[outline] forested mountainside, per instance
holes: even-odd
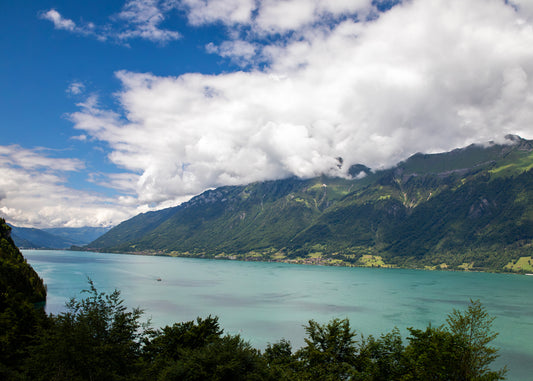
[[[24,352],[26,348],[34,343],[36,334],[45,317],[44,306],[46,299],[46,289],[41,278],[26,261],[10,237],[11,229],[4,220],[0,218],[0,379],[11,379],[11,372],[8,366],[18,367],[24,360]]]
[[[505,271],[533,271],[531,254],[533,234],[533,141],[509,135],[506,144],[473,145],[441,154],[417,154],[388,170],[372,171],[362,165],[351,167],[352,179],[321,177],[306,179],[293,178],[238,186],[228,186],[207,191],[180,206],[139,215],[122,223],[87,246],[91,250],[264,260],[273,260],[343,265],[419,267]]]
[[[5,307],[6,299],[19,297],[27,300],[33,303],[40,303],[46,301],[46,291],[42,280],[29,264],[25,260],[20,251],[15,245],[11,237],[11,229],[6,223],[4,219],[0,219],[0,298],[2,298],[0,305]]]

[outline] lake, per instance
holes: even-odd
[[[490,314],[496,317],[493,327],[500,334],[496,341],[501,356],[496,365],[508,364],[509,368],[508,380],[530,380],[533,373],[533,276],[503,274],[387,269],[330,267],[274,263],[248,262],[64,251],[24,250],[23,254],[48,286],[47,311],[53,313],[64,311],[65,302],[72,297],[79,297],[81,290],[88,288],[87,277],[91,278],[99,291],[111,292],[118,288],[128,307],[142,307],[154,326],[159,327],[210,315],[217,315],[226,333],[238,333],[255,347],[260,349],[283,338],[290,339],[294,349],[304,344],[304,324],[311,319],[324,323],[335,317],[342,318],[349,317],[352,328],[366,336],[389,332],[397,325],[405,339],[408,327],[423,328],[430,324],[437,326],[444,323],[447,315],[454,309],[465,310],[471,299],[480,299]]]

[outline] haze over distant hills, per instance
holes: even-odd
[[[97,227],[67,228],[51,228],[39,229],[18,227],[11,225],[11,236],[17,247],[28,249],[64,249],[73,246],[82,246],[87,244],[96,239],[111,228]]]
[[[531,255],[533,232],[533,201],[530,196],[533,188],[533,141],[507,136],[508,145],[488,144],[484,146],[474,145],[440,154],[417,154],[389,169],[372,172],[363,165],[351,167],[352,179],[320,177],[309,179],[292,178],[274,181],[259,182],[241,186],[227,186],[207,191],[177,207],[138,215],[120,224],[87,246],[92,249],[118,252],[153,253],[188,256],[291,261],[308,263],[477,269],[526,271],[527,267],[515,266],[520,258]]]

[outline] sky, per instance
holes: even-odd
[[[475,143],[500,142],[507,133],[533,139],[533,0],[106,0],[0,0],[0,217],[17,226],[42,228],[54,227],[112,226],[137,214],[179,204],[210,188],[297,176],[306,178],[322,174],[347,177],[350,165],[360,163],[375,169],[387,168],[417,152],[441,152]]]

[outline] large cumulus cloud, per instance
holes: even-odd
[[[112,111],[100,106],[93,100],[82,104],[79,111],[70,115],[75,127],[91,137],[107,142],[111,148],[110,159],[127,172],[135,174],[134,186],[138,203],[150,205],[179,200],[210,187],[292,176],[308,177],[323,173],[344,176],[350,164],[362,163],[374,168],[390,166],[418,151],[437,152],[472,143],[498,139],[508,133],[516,133],[529,138],[533,137],[533,32],[530,7],[507,3],[501,0],[409,0],[376,17],[335,19],[328,24],[311,27],[314,16],[327,13],[338,16],[349,11],[366,9],[371,13],[368,2],[342,2],[333,10],[329,2],[313,1],[311,10],[293,16],[299,32],[267,45],[261,37],[264,33],[284,33],[288,27],[280,19],[275,7],[285,7],[287,20],[292,20],[291,6],[302,1],[269,1],[262,3],[272,7],[253,17],[247,17],[252,2],[244,2],[245,10],[236,6],[220,13],[236,23],[252,25],[246,34],[235,33],[232,42],[254,46],[236,58],[248,61],[249,70],[216,75],[186,74],[174,77],[160,77],[148,73],[116,72],[123,86],[117,95],[120,107]],[[197,14],[195,23],[204,23],[214,19],[211,12],[201,19]],[[344,165],[339,169],[337,157],[344,158]],[[224,49],[223,56],[231,56],[232,49]],[[216,1],[207,1],[203,6],[216,5]],[[191,15],[202,9],[192,8]]]

